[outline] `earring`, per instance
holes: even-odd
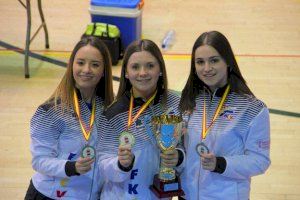
[[[161,73],[160,71],[159,76],[162,76],[162,72]]]
[[[128,74],[125,74],[125,78],[129,79],[128,78]]]

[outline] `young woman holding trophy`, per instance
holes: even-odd
[[[264,103],[256,98],[248,87],[240,71],[229,43],[225,36],[216,31],[202,33],[195,42],[192,50],[191,69],[188,80],[183,90],[180,105],[180,110],[185,113],[188,119],[187,133],[184,137],[184,141],[186,152],[186,166],[182,176],[182,184],[186,195],[186,199],[195,199],[208,200],[212,199],[245,200],[249,199],[251,177],[265,172],[270,164],[269,154],[270,146],[270,134],[269,113],[267,108]]]
[[[97,144],[104,126],[106,118],[103,115],[103,109],[112,103],[113,99],[111,65],[110,56],[105,44],[95,37],[91,36],[87,36],[82,38],[77,44],[72,52],[66,72],[59,85],[52,96],[38,108],[31,121],[31,140],[32,166],[36,172],[33,176],[25,198],[26,200],[41,199],[98,199],[101,185],[102,176],[99,172],[99,168],[95,164],[98,159],[96,153]]]
[[[104,168],[105,180],[101,195],[101,199],[154,199],[158,197],[149,189],[153,183],[155,174],[159,173],[160,164],[167,168],[171,168],[182,165],[184,156],[183,151],[175,148],[177,144],[173,143],[169,149],[161,153],[158,147],[156,138],[152,129],[152,118],[155,116],[167,115],[165,116],[179,116],[178,106],[180,98],[168,91],[165,64],[161,52],[155,43],[149,40],[144,39],[132,43],[127,49],[124,56],[118,93],[115,101],[105,112],[106,117],[111,125],[112,129],[111,133],[104,134],[100,141],[101,150],[100,165]],[[170,190],[165,192],[179,190],[177,183],[173,183],[173,185],[168,185]],[[174,137],[167,141],[179,141]],[[175,134],[172,132],[171,137]]]

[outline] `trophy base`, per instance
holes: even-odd
[[[180,182],[178,177],[176,176],[175,180],[169,181],[165,181],[161,180],[158,178],[158,174],[157,173],[154,177],[153,185],[150,186],[150,190],[159,198],[163,198],[176,196],[180,196],[184,195],[184,191],[181,188]]]

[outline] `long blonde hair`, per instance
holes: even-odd
[[[75,88],[75,80],[73,76],[73,65],[75,56],[79,49],[85,46],[90,45],[98,49],[103,57],[104,63],[104,77],[102,77],[96,87],[95,95],[100,97],[103,99],[105,108],[112,103],[114,97],[113,92],[112,82],[111,61],[110,55],[108,50],[105,44],[101,40],[96,37],[92,36],[85,36],[76,44],[71,54],[67,68],[66,72],[58,86],[54,92],[45,103],[54,101],[56,108],[58,104],[62,104],[61,105],[62,110],[67,109],[73,108],[73,92]]]

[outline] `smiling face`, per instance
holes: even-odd
[[[86,45],[79,49],[76,54],[74,59],[73,66],[73,76],[75,80],[76,84],[76,86],[80,91],[84,93],[86,92],[88,93],[93,92],[96,86],[100,80],[103,74],[104,70],[104,66],[103,57],[97,48],[94,47],[90,45]]]
[[[213,47],[207,45],[203,45],[199,47],[198,47],[195,52],[195,67],[198,78],[204,82],[210,89],[212,91],[213,91],[217,88],[224,86],[227,82],[227,72],[228,68],[227,65],[224,60],[220,55]]]
[[[145,99],[147,99],[155,92],[160,74],[160,68],[159,64],[157,60],[152,54],[147,51],[139,51],[141,52],[136,52],[131,55],[128,61],[125,74],[126,78],[128,78],[132,86],[134,96],[137,97],[141,97]]]

